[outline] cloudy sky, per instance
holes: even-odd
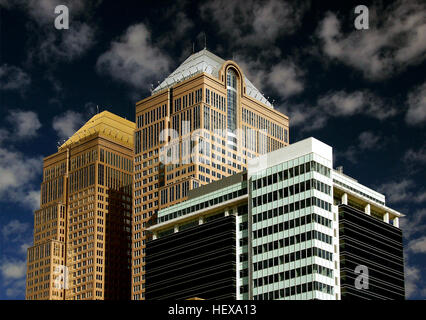
[[[248,77],[278,109],[290,116],[290,139],[292,143],[312,135],[334,147],[335,166],[342,165],[346,173],[355,177],[362,183],[386,194],[387,204],[407,215],[402,222],[406,260],[407,296],[413,299],[426,299],[426,189],[425,185],[426,143],[426,3],[422,1],[343,1],[285,1],[221,0],[195,4],[188,1],[145,1],[142,6],[129,1],[85,0],[0,0],[0,299],[24,299],[26,248],[32,243],[33,210],[39,207],[42,158],[55,152],[58,141],[68,137],[95,113],[96,105],[134,121],[136,101],[148,95],[150,87],[161,81],[192,53],[193,43],[196,50],[203,49],[205,33],[209,50],[225,59],[233,59],[239,63]],[[70,12],[70,30],[54,29],[54,7],[59,4],[67,4]],[[354,8],[360,4],[368,5],[370,18],[368,30],[356,30]]]

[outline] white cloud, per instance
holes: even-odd
[[[10,298],[16,298],[25,295],[25,286],[26,282],[25,278],[23,279],[18,280],[11,282],[13,283],[8,284],[8,286],[6,290],[6,296]]]
[[[405,154],[403,158],[405,162],[410,163],[416,163],[425,164],[426,162],[426,145],[423,145],[422,147],[417,150],[409,149]]]
[[[95,30],[90,24],[79,20],[90,18],[92,8],[98,5],[102,1],[62,0],[19,0],[11,1],[3,0],[2,5],[7,8],[16,8],[21,10],[29,16],[34,23],[29,23],[28,26],[35,42],[34,46],[28,50],[28,57],[30,61],[35,58],[44,63],[50,63],[62,60],[71,61],[83,55],[94,43],[94,39]],[[67,5],[70,17],[68,30],[56,30],[53,25],[56,17],[55,7],[59,5]]]
[[[406,297],[411,297],[418,293],[420,288],[419,289],[419,285],[421,278],[421,271],[418,267],[406,265],[404,269],[405,269],[405,283]]]
[[[221,0],[219,1],[210,1],[205,3],[200,7],[201,15],[205,20],[213,19],[219,30],[223,34],[228,38],[231,47],[244,46],[263,46],[267,44],[273,44],[280,35],[294,33],[300,25],[302,17],[307,7],[307,2],[300,2],[296,3],[275,0],[261,1],[247,0],[235,1]]]
[[[3,281],[3,286],[5,289],[6,296],[10,298],[15,298],[21,296],[25,294],[25,288],[26,266],[26,260],[3,258],[0,264],[0,271],[2,275]]]
[[[9,131],[3,128],[0,128],[0,145],[9,138]]]
[[[426,201],[426,192],[423,188],[418,188],[413,180],[409,179],[404,179],[394,182],[389,182],[381,185],[378,189],[378,191],[384,193],[388,201],[392,202],[390,203],[408,202],[422,203]]]
[[[407,104],[408,106],[408,110],[406,114],[405,121],[410,125],[420,125],[426,123],[426,82],[419,86],[413,91],[408,94]]]
[[[288,97],[299,93],[304,90],[304,86],[303,82],[301,78],[303,73],[294,63],[290,62],[282,62],[275,65],[271,67],[270,73],[267,79],[266,83],[278,93],[283,97]]]
[[[358,136],[359,144],[359,148],[362,150],[370,150],[379,147],[379,143],[381,139],[382,138],[378,135],[370,131],[364,131]]]
[[[12,220],[7,224],[2,227],[1,231],[4,238],[9,240],[15,242],[22,238],[21,235],[28,230],[30,224],[26,223],[22,223],[18,220],[14,219],[15,220]]]
[[[324,107],[330,112],[337,115],[344,116],[350,116],[360,112],[365,105],[365,97],[363,92],[357,91],[352,93],[348,93],[344,91],[338,91],[326,95],[320,98],[318,102],[320,106]]]
[[[19,250],[20,253],[27,254],[27,249],[33,245],[33,242],[31,241],[27,242],[25,242],[20,245]]]
[[[275,64],[268,66],[259,59],[255,60],[246,60],[246,57],[238,56],[235,59],[247,77],[260,91],[271,90],[281,98],[285,99],[291,96],[301,93],[304,89],[304,82],[303,78],[304,72],[292,61],[287,59]],[[280,53],[278,48],[273,54],[278,56]]]
[[[408,243],[407,248],[408,250],[414,253],[426,253],[426,236],[423,236],[419,238],[413,240]]]
[[[293,105],[285,104],[279,107],[280,111],[284,112],[285,114],[289,115],[292,126],[301,126],[301,130],[307,132],[323,128],[327,123],[330,118],[341,117],[347,117],[357,115],[361,115],[381,120],[394,116],[397,112],[395,107],[386,105],[382,99],[367,90],[362,90],[353,92],[339,91],[331,92],[321,96],[317,100],[316,104],[312,105],[301,104]]]
[[[109,50],[104,53],[99,57],[96,65],[99,72],[110,74],[114,78],[118,80],[130,84],[136,88],[143,89],[148,88],[150,81],[162,79],[170,69],[170,59],[160,49],[153,45],[150,32],[144,24],[140,23],[129,27],[119,40],[112,42]]]
[[[29,157],[17,151],[0,148],[0,201],[14,202],[19,203],[23,206],[34,210],[36,204],[33,198],[37,191],[34,191],[31,184],[34,182],[35,178],[38,178],[42,171],[42,165],[43,159],[41,156],[37,157]]]
[[[13,133],[13,137],[21,139],[24,138],[29,138],[33,137],[37,135],[37,131],[41,126],[38,116],[34,111],[11,110],[7,116],[7,120],[14,126]]]
[[[23,198],[24,201],[27,207],[28,207],[34,211],[40,208],[40,201],[41,193],[39,189],[37,190],[30,190],[24,193]]]
[[[401,227],[403,231],[403,235],[406,239],[410,239],[413,235],[423,233],[426,229],[426,209],[422,209],[411,213],[402,219],[401,220]]]
[[[11,125],[9,130],[0,127],[0,201],[13,202],[17,203],[32,210],[38,209],[40,204],[40,190],[34,190],[32,184],[37,177],[42,173],[42,168],[43,156],[28,156],[14,149],[11,143],[21,139],[28,139],[36,136],[41,124],[36,113],[32,111],[11,110],[6,118]],[[4,144],[5,140],[10,143]]]
[[[0,68],[0,89],[5,90],[18,90],[26,88],[31,82],[30,76],[26,73],[19,67],[13,66],[7,64],[3,64]]]
[[[383,140],[384,140],[382,136],[371,131],[362,131],[358,136],[357,143],[348,147],[345,151],[341,152],[337,151],[335,154],[336,158],[343,158],[355,164],[358,160],[359,155],[368,150],[377,149],[382,148],[384,144]]]
[[[0,270],[5,281],[20,279],[24,277],[25,277],[26,271],[26,261],[24,260],[12,260],[6,259],[8,260],[3,260],[1,264],[0,265]]]
[[[379,80],[390,76],[402,70],[406,67],[423,61],[426,56],[426,7],[423,1],[404,1],[400,0],[386,8],[382,7],[370,6],[370,30],[361,31],[354,29],[346,34],[341,31],[341,23],[334,13],[329,12],[321,22],[316,34],[321,39],[324,53],[331,58],[338,60],[361,71],[366,78],[373,80]]]
[[[46,34],[38,45],[36,49],[31,52],[33,56],[37,56],[42,62],[48,62],[52,59],[71,61],[83,55],[87,50],[91,48],[94,43],[94,37],[95,33],[93,28],[86,23],[81,23],[76,21],[71,24],[68,30],[60,32],[51,32]]]
[[[74,22],[72,27],[64,33],[56,34],[58,33],[46,33],[42,41],[39,42],[36,48],[30,51],[30,58],[36,57],[42,62],[49,62],[62,60],[71,61],[83,55],[87,50],[91,48],[94,43],[94,29],[85,23]],[[59,84],[54,83],[55,89]]]
[[[352,92],[340,91],[332,92],[319,98],[318,103],[329,115],[336,116],[352,116],[358,114],[362,114],[382,120],[392,116],[396,114],[396,109],[387,105],[378,97],[372,93],[366,90],[361,91],[356,91]]]
[[[289,116],[291,125],[294,127],[301,127],[301,131],[311,131],[323,128],[326,124],[330,116],[324,112],[318,105],[310,106],[303,104],[297,104],[293,105],[285,104],[278,107],[279,111],[280,111]]]
[[[378,189],[378,191],[384,193],[388,201],[393,202],[391,203],[396,203],[404,201],[410,201],[411,195],[410,189],[414,186],[414,181],[407,179],[403,179],[396,182],[389,182],[381,185]]]
[[[64,138],[66,139],[72,136],[84,123],[83,114],[70,110],[69,110],[64,113],[53,118],[52,127],[57,133],[59,138]]]

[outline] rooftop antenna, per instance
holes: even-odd
[[[99,114],[99,109],[98,105],[96,106],[97,110],[97,114]]]
[[[206,42],[207,44],[206,39],[206,34],[204,31],[204,49],[206,49]]]
[[[195,51],[195,45],[193,41],[192,46],[192,53],[196,52]]]

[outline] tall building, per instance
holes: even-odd
[[[26,299],[30,300],[49,299],[57,300],[70,299],[130,299],[131,268],[131,222],[133,159],[133,139],[135,124],[109,112],[105,111],[94,116],[70,138],[58,148],[56,153],[44,159],[43,172],[43,180],[41,186],[41,208],[34,213],[34,245],[28,249],[27,260]]]
[[[288,125],[288,117],[275,110],[272,105],[254,86],[244,75],[243,70],[233,61],[225,61],[205,49],[190,56],[153,91],[151,96],[144,99],[136,104],[135,158],[132,242],[132,299],[136,300],[145,299],[145,256],[147,236],[145,230],[155,221],[158,211],[187,199],[190,190],[234,174],[246,169],[248,160],[287,145],[289,140]]]
[[[338,206],[340,239],[341,294],[343,300],[369,299],[367,300],[384,299],[400,300],[405,299],[404,270],[402,232],[399,226],[400,213],[385,206],[385,199],[383,195],[361,185],[354,179],[345,175],[339,170],[333,173],[334,193],[334,202]],[[368,270],[368,290],[357,290],[356,281],[364,267]],[[357,266],[365,266],[357,271]]]
[[[261,300],[284,299],[298,300],[311,299],[331,300],[362,299],[404,299],[404,282],[402,240],[399,219],[402,214],[386,206],[385,196],[361,184],[354,179],[333,168],[332,148],[312,137],[250,160],[247,171],[190,191],[188,200],[159,211],[157,223],[147,229],[154,237],[147,243],[146,288],[146,299],[185,299],[195,296],[205,299],[250,299]]]

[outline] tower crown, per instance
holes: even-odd
[[[219,72],[226,61],[204,48],[200,51],[192,54],[176,69],[152,91],[152,95],[153,95],[160,91],[170,87],[179,82],[189,78],[195,75],[203,72],[211,75],[218,79],[219,79]],[[244,80],[247,95],[267,106],[273,108],[272,104],[268,101],[260,91],[244,76]]]
[[[80,142],[86,138],[93,135],[101,135],[106,136],[126,145],[133,149],[133,131],[135,128],[135,123],[132,122],[114,114],[108,111],[104,111],[95,115],[89,120],[65,142],[58,148],[59,151],[69,146]]]

